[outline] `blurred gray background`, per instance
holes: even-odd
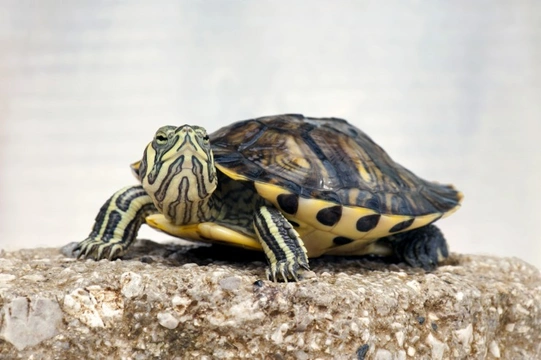
[[[541,268],[541,205],[541,0],[445,1],[166,1],[140,2],[118,1],[2,1],[0,10],[0,247],[6,249],[41,246],[57,246],[86,238],[100,205],[118,188],[134,182],[127,164],[138,159],[157,128],[165,124],[199,124],[212,131],[235,120],[288,112],[346,118],[372,136],[398,162],[425,178],[454,184],[466,194],[462,210],[440,222],[453,251],[520,257]],[[145,228],[141,236],[162,241],[168,237]]]

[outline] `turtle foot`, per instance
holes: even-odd
[[[89,237],[82,241],[74,248],[74,252],[78,252],[77,258],[91,259],[96,260],[106,259],[111,260],[118,258],[123,255],[126,249],[122,243],[112,241],[108,242],[104,242],[99,239],[93,237]]]
[[[421,228],[390,236],[380,240],[390,244],[398,261],[402,261],[413,267],[419,267],[429,271],[435,269],[439,263],[446,259],[449,255],[447,243],[439,228],[433,225],[429,225]]]

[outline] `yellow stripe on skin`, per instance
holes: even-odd
[[[80,250],[79,257],[93,258],[97,260],[103,258],[107,258],[111,259],[123,255],[126,250],[135,239],[138,231],[146,216],[156,211],[151,199],[141,186],[128,186],[114,193],[102,206],[97,216],[93,227],[88,237],[77,245],[76,249]]]
[[[259,211],[261,215],[262,215],[269,230],[269,235],[273,237],[276,241],[276,243],[279,247],[285,254],[287,260],[294,260],[295,256],[291,250],[287,245],[285,240],[277,227],[273,219],[271,214],[266,206],[262,206]],[[265,238],[259,232],[258,226],[256,227],[256,231],[261,238]],[[299,237],[298,233],[293,229],[298,238]],[[306,249],[303,250],[306,252]]]
[[[289,275],[298,281],[296,270],[297,266],[308,266],[306,255],[306,249],[298,234],[291,226],[288,229],[284,228],[281,232],[277,225],[281,222],[283,226],[287,226],[287,221],[279,211],[273,209],[280,218],[275,217],[266,206],[262,206],[254,218],[256,234],[260,239],[262,246],[270,264],[270,270],[266,273],[274,282],[276,279],[276,275],[280,274],[286,283]],[[297,254],[292,251],[292,247],[298,246],[297,251],[301,250],[303,254]],[[283,232],[290,237],[287,239],[283,237]]]
[[[216,188],[217,184],[211,152],[206,152],[194,137],[198,136],[191,127],[187,132],[183,131],[170,139],[177,139],[175,143],[168,143],[167,147],[161,147],[154,142],[148,145],[145,152],[145,157],[148,168],[141,180],[142,185],[154,201],[155,207],[170,221],[175,224],[194,224],[206,221],[212,218],[212,208],[208,203],[210,197]],[[173,132],[177,134],[178,128]],[[182,129],[188,128],[185,125]]]
[[[270,248],[265,241],[261,241],[262,250],[263,250],[269,262],[271,269],[272,274],[276,274],[276,269],[277,259],[274,253]],[[258,229],[259,228],[255,227],[256,235],[260,238],[261,238],[261,234]]]
[[[135,191],[133,186],[127,186],[114,193],[107,209],[106,214],[102,221],[99,233],[99,237],[103,237],[111,214],[115,210],[121,217],[121,219],[115,227],[113,238],[108,242],[110,244],[122,241],[124,237],[124,232],[130,222],[135,218],[137,211],[147,204],[151,204],[151,199],[147,196],[142,196],[131,200],[128,209],[124,211],[118,208],[116,202],[119,197],[125,195],[126,192]]]

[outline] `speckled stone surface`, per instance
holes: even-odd
[[[311,261],[312,269],[300,283],[273,283],[263,280],[264,266],[257,254],[254,261],[246,261],[249,253],[227,248],[190,248],[139,241],[123,261],[80,261],[64,256],[59,249],[24,250],[0,253],[0,303],[1,307],[0,358],[67,359],[92,358],[159,359],[331,359],[494,359],[541,359],[541,276],[537,269],[518,259],[477,256],[453,255],[448,263],[431,273],[396,265],[389,265],[363,259],[326,258]],[[70,246],[62,250],[68,255]]]

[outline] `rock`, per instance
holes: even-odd
[[[135,273],[131,272],[126,272],[121,275],[121,279],[122,287],[121,292],[124,297],[128,298],[132,298],[140,296],[144,292],[144,288],[141,276]]]
[[[51,299],[36,297],[34,300],[26,297],[15,297],[8,303],[3,305],[2,329],[0,333],[1,337],[12,344],[18,350],[22,350],[27,347],[36,345],[44,340],[52,338],[59,332],[58,329],[62,316],[62,312],[57,302]]]
[[[109,261],[76,260],[63,256],[59,249],[42,249],[0,252],[0,289],[1,323],[0,358],[29,358],[38,354],[43,358],[251,358],[312,359],[316,358],[357,359],[541,358],[541,275],[537,269],[517,259],[453,254],[447,263],[430,273],[400,265],[387,265],[374,261],[331,257],[311,260],[312,272],[299,283],[272,283],[261,279],[265,272],[260,254],[225,248],[190,248],[139,241],[123,260]]]
[[[174,329],[178,326],[179,322],[175,317],[174,315],[168,312],[162,312],[157,314],[157,317],[159,324],[166,328],[170,329]]]

